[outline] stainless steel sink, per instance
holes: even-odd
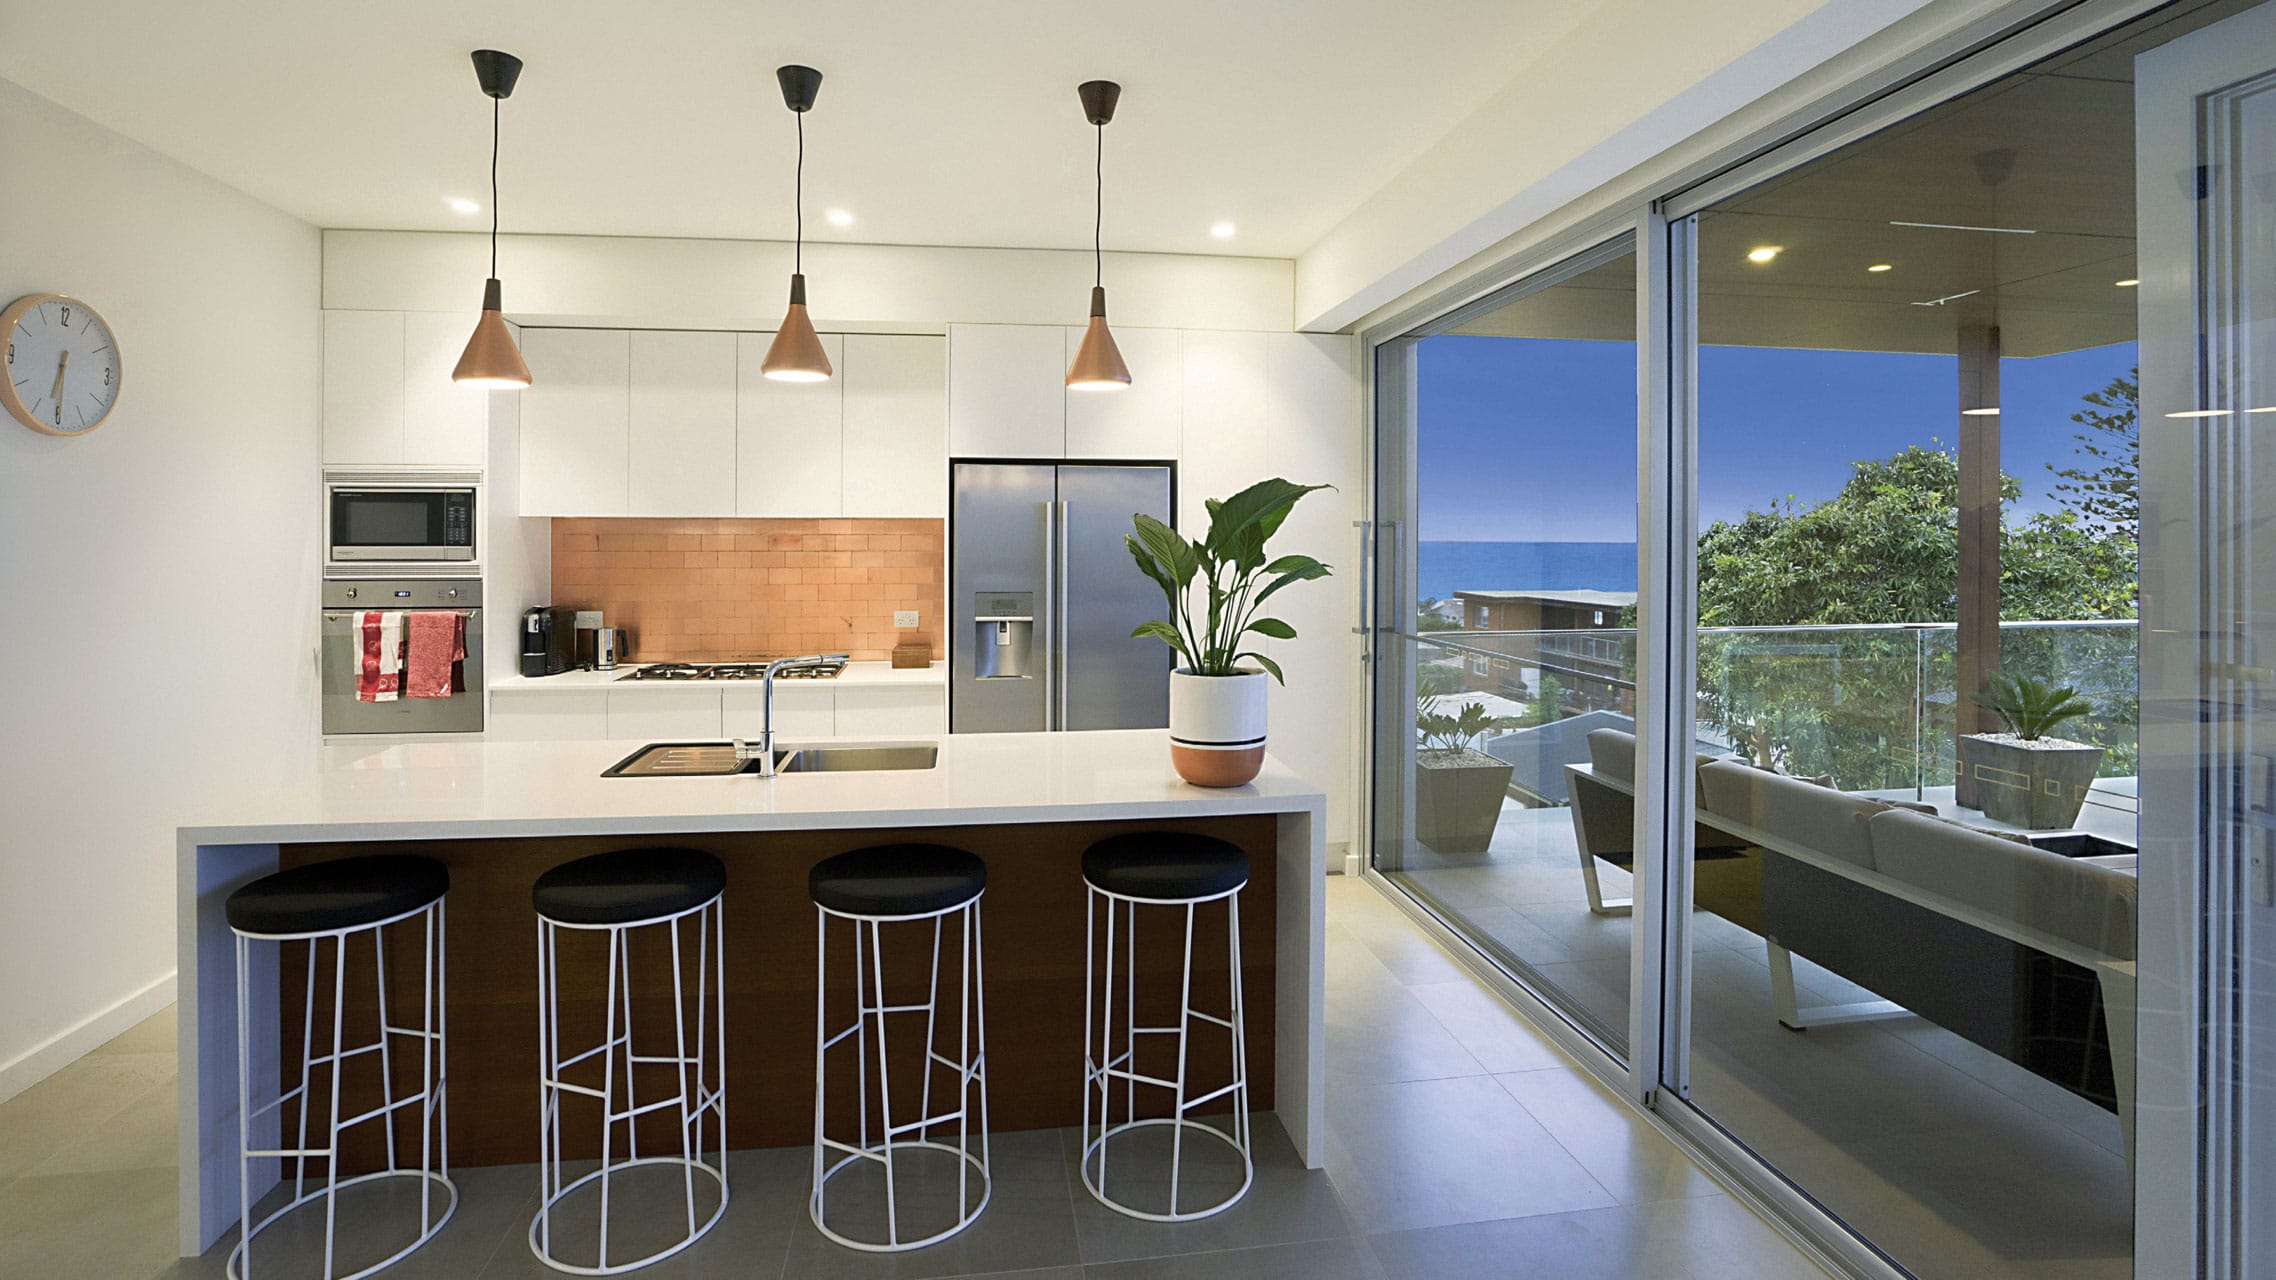
[[[903,771],[931,769],[937,765],[938,746],[930,743],[859,743],[792,747],[788,757],[777,764],[778,773],[875,771]]]

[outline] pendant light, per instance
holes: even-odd
[[[787,312],[762,362],[761,371],[766,378],[780,381],[809,382],[828,380],[834,371],[808,314],[802,263],[803,220],[802,197],[803,157],[803,117],[816,100],[823,74],[813,68],[787,64],[775,72],[786,104],[798,121],[798,148],[794,184],[795,233],[794,264]]]
[[[491,161],[492,227],[490,242],[490,272],[485,286],[482,315],[452,375],[453,383],[494,388],[529,387],[532,377],[502,317],[502,292],[497,270],[498,208],[498,170],[500,103],[512,93],[524,64],[518,57],[495,50],[476,50],[471,55],[481,89],[493,101],[493,148]]]
[[[1094,280],[1088,324],[1065,380],[1066,388],[1084,390],[1119,390],[1128,388],[1132,378],[1106,322],[1106,297],[1103,285],[1103,127],[1112,120],[1121,89],[1115,81],[1085,81],[1077,90],[1087,119],[1097,128],[1097,142],[1094,201]]]

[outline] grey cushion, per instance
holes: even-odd
[[[1777,774],[1736,761],[1715,761],[1700,767],[1702,806],[1709,819],[1720,817],[1758,829],[1783,845],[1805,849],[1870,869],[1874,867],[1874,854],[1863,821],[1882,807],[1873,802],[1797,778]]]
[[[1904,811],[1887,811],[1873,816],[1867,824],[1878,871],[1930,893],[2123,961],[2134,958],[2138,885],[2134,878],[2119,870]]]
[[[1633,783],[1635,772],[1636,738],[1632,734],[1615,729],[1601,728],[1588,732],[1587,741],[1592,767],[1598,773],[1618,780]]]

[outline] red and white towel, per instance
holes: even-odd
[[[380,702],[396,700],[400,694],[403,659],[404,613],[400,611],[360,611],[357,616],[357,632],[360,654],[356,695],[359,701]]]
[[[402,693],[409,698],[448,698],[460,687],[459,664],[465,657],[465,616],[453,610],[411,612],[409,619],[401,684]]]

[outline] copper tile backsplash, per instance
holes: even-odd
[[[726,661],[819,652],[848,652],[855,660],[888,659],[895,644],[922,640],[940,654],[945,529],[940,519],[556,518],[551,523],[553,604],[602,611],[609,625],[627,630],[631,661]],[[915,631],[896,631],[891,624],[895,610],[918,609],[922,625]]]

